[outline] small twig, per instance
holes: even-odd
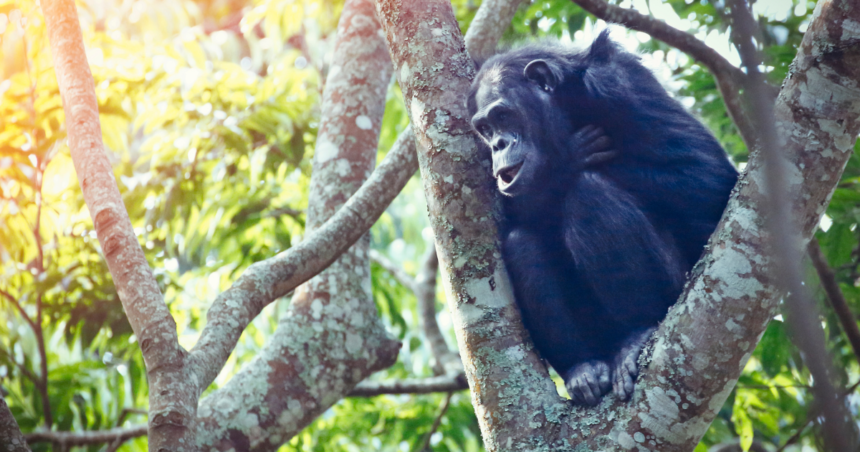
[[[807,420],[805,424],[798,429],[797,432],[787,439],[785,443],[776,450],[776,452],[784,452],[785,448],[793,444],[799,440],[802,434],[806,429],[812,422],[814,418],[810,416]]]
[[[7,292],[0,290],[0,294],[10,302],[19,312],[32,329],[36,337],[41,360],[40,365],[41,376],[37,376],[28,370],[18,366],[24,373],[27,378],[31,379],[39,392],[42,402],[46,425],[52,425],[52,417],[50,403],[48,396],[46,351],[44,345],[43,333],[40,320],[41,316],[41,293],[37,299],[37,317],[35,321],[27,315],[18,301],[12,295]],[[16,361],[10,357],[10,361],[18,365]]]
[[[414,379],[409,379],[380,382],[364,381],[358,384],[348,395],[350,397],[370,397],[387,394],[424,394],[438,392],[450,392],[468,389],[468,383],[464,374],[460,374],[455,376],[442,376]]]
[[[379,265],[389,273],[401,284],[414,293],[417,291],[417,284],[415,279],[392,261],[382,254],[375,250],[371,249],[369,253],[370,259]]]
[[[29,325],[35,331],[36,326],[33,320],[29,316],[23,308],[16,298],[6,291],[0,290],[0,294],[10,302]]]
[[[41,322],[42,314],[42,294],[39,293],[36,300],[37,310],[37,317],[34,322],[36,326],[35,333],[40,359],[40,380],[36,385],[40,393],[46,428],[50,429],[53,424],[52,411],[48,391],[48,376],[47,355],[45,346],[44,333]]]
[[[443,418],[450,404],[450,402],[453,392],[448,392],[440,407],[439,413],[435,419],[430,429],[425,436],[421,446],[416,450],[419,452],[430,451],[430,443],[432,436],[436,431],[440,425]]]
[[[437,375],[463,373],[463,368],[459,355],[449,348],[439,327],[436,316],[436,285],[439,263],[435,243],[431,241],[427,244],[427,249],[422,260],[422,266],[416,278],[416,289],[415,294],[418,301],[418,310],[422,328],[436,362],[434,367]]]
[[[850,309],[836,279],[835,273],[828,264],[817,240],[813,237],[808,246],[808,253],[818,275],[822,287],[831,306],[836,314],[843,329],[850,343],[856,359],[860,362],[860,330],[858,327],[856,318]]]
[[[414,278],[382,254],[371,249],[370,255],[371,259],[382,267],[403,285],[413,292],[418,302],[418,313],[422,329],[429,345],[435,361],[433,368],[436,375],[455,374],[462,373],[462,365],[458,355],[450,350],[438,325],[436,318],[436,280],[438,269],[438,260],[434,243],[430,242],[422,259],[422,267]]]
[[[116,422],[116,427],[120,427],[125,420],[130,414],[137,415],[144,415],[144,416],[148,414],[147,410],[136,408],[123,408]]]
[[[787,447],[797,442],[800,438],[803,432],[813,421],[817,416],[810,415],[804,425],[799,428],[796,433],[789,437],[783,445],[778,448],[775,452],[782,452]],[[853,392],[860,384],[860,379],[856,382],[842,391],[842,396],[845,396]]]
[[[40,378],[22,364],[17,362],[14,358],[9,352],[2,348],[0,348],[0,355],[5,356],[7,360],[16,366],[24,376],[32,382],[37,386],[39,386]]]
[[[762,389],[766,390],[775,389],[781,389],[798,388],[811,389],[811,386],[807,385],[800,384],[792,385],[740,385],[740,384],[736,387],[743,389]]]
[[[148,425],[141,425],[127,428],[115,428],[107,430],[74,432],[42,431],[33,432],[25,435],[25,438],[29,444],[33,444],[41,442],[50,442],[58,444],[62,447],[91,445],[107,443],[111,443],[118,440],[126,441],[126,440],[146,435],[148,430]]]
[[[279,208],[266,212],[261,216],[264,218],[278,218],[286,215],[296,218],[305,212],[301,210],[294,209],[285,207],[283,208]]]

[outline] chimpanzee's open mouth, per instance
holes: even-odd
[[[524,162],[520,162],[520,163],[504,169],[500,170],[498,176],[505,185],[510,184],[515,178],[522,167]]]

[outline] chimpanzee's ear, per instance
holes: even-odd
[[[525,66],[523,74],[529,80],[539,85],[542,90],[552,93],[560,82],[560,74],[557,74],[545,60],[538,59],[530,62]]]
[[[605,63],[611,60],[618,50],[617,44],[610,39],[608,29],[604,29],[593,42],[588,51],[588,59],[594,63]]]

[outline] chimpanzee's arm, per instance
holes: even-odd
[[[572,381],[576,384],[568,384],[568,390],[575,403],[594,405],[599,401],[600,397],[610,390],[611,378],[609,362],[597,361],[594,359],[602,354],[593,348],[595,338],[585,337],[594,326],[594,307],[587,304],[580,310],[570,300],[589,296],[588,292],[570,271],[570,261],[563,246],[547,246],[546,231],[518,227],[503,235],[502,249],[507,270],[511,278],[524,323],[541,354],[568,382]]]
[[[664,317],[668,306],[674,302],[679,293],[684,280],[683,265],[674,244],[659,235],[646,215],[641,211],[633,197],[597,172],[585,171],[574,183],[565,200],[564,229],[565,243],[576,265],[577,271],[595,291],[605,309],[616,321],[633,326],[655,324]]]

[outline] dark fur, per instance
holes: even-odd
[[[681,292],[686,273],[697,262],[726,205],[738,175],[714,136],[665,91],[649,70],[642,66],[638,57],[617,47],[604,31],[585,52],[554,44],[528,45],[488,59],[479,70],[467,101],[472,116],[480,107],[475,99],[482,82],[512,88],[511,100],[525,119],[522,136],[531,136],[543,159],[557,163],[544,168],[537,180],[521,182],[528,191],[504,199],[504,220],[500,227],[505,260],[526,325],[540,353],[569,383],[568,388],[579,392],[577,365],[605,361],[612,369],[612,380],[620,379],[619,353],[634,353],[624,347],[638,341],[633,363],[647,335],[662,320]],[[582,168],[577,142],[570,139],[572,132],[592,123],[603,129],[619,155],[598,167]],[[546,95],[523,72],[528,63],[540,59],[545,61],[558,85]],[[628,390],[618,393],[629,398],[636,372],[630,371]],[[586,368],[584,381],[602,376]],[[502,79],[483,80],[498,70]],[[601,383],[597,397],[608,391]]]

